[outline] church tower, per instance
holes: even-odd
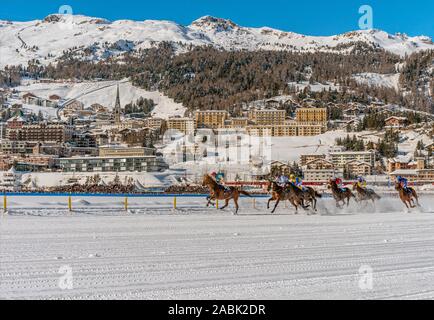
[[[120,101],[119,84],[117,87],[117,93],[115,105],[114,112],[114,117],[115,123],[116,125],[120,125],[121,121],[121,105]]]

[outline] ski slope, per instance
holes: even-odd
[[[239,216],[233,216],[230,210],[222,212],[214,209],[204,209],[204,198],[178,198],[178,211],[172,210],[171,199],[130,199],[130,212],[122,211],[122,199],[74,198],[74,213],[65,210],[66,198],[11,198],[9,215],[0,217],[0,299],[341,299],[419,299],[434,298],[434,221],[432,196],[424,195],[422,199],[423,208],[407,214],[396,198],[384,199],[376,208],[353,205],[344,211],[336,211],[331,200],[322,199],[319,215],[295,214],[283,206],[273,216],[265,209],[265,199],[258,199],[255,210],[251,199],[243,199]],[[372,268],[372,291],[359,287],[359,268],[366,265]],[[73,290],[63,290],[59,288],[60,270],[71,270]]]

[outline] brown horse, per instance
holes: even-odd
[[[357,201],[357,199],[350,189],[348,188],[340,189],[335,180],[331,179],[329,182],[329,188],[331,188],[333,196],[336,202],[336,206],[339,208],[343,208],[342,207],[339,203],[339,202],[343,202],[344,206],[346,202],[348,208],[350,201],[350,199],[353,198]]]
[[[275,182],[269,181],[268,187],[268,191],[272,193],[272,197],[268,200],[268,209],[271,201],[276,201],[275,207],[272,211],[274,214],[278,206],[281,201],[289,201],[295,208],[297,214],[299,205],[304,209],[306,209],[310,206],[305,206],[303,196],[300,189],[298,193],[295,189],[293,188],[299,189],[292,185],[293,184],[288,184],[285,188],[280,186]]]
[[[322,198],[322,195],[315,190],[314,188],[310,187],[306,186],[308,187],[304,187],[303,192],[303,196],[305,201],[309,202],[312,206],[315,212],[316,210],[317,212],[317,198]]]
[[[271,191],[271,197],[268,201],[267,205],[267,209],[270,209],[270,203],[273,201],[277,201],[279,198],[279,194],[283,193],[284,192],[284,188],[279,185],[275,182],[271,181],[269,181],[267,186],[267,190],[270,194]]]
[[[400,183],[396,182],[395,184],[395,188],[398,192],[401,200],[406,206],[409,210],[409,208],[414,208],[416,207],[414,199],[416,201],[417,206],[420,206],[417,193],[416,192],[413,188],[409,187],[407,188],[407,192],[402,185]]]
[[[366,188],[362,188],[356,181],[353,186],[353,191],[356,191],[358,195],[358,199],[360,202],[365,201],[372,201],[374,205],[375,204],[375,200],[380,200],[381,198],[374,190]]]
[[[247,192],[239,189],[235,187],[230,187],[226,188],[216,182],[212,177],[208,175],[204,175],[203,180],[202,186],[207,186],[210,191],[210,197],[208,197],[208,202],[207,206],[209,206],[212,200],[225,200],[225,205],[220,209],[223,210],[228,207],[230,201],[232,198],[235,204],[236,210],[235,214],[237,214],[239,210],[238,200],[241,194],[251,197],[251,195]]]

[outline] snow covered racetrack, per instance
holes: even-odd
[[[232,216],[230,211],[223,212],[203,208],[203,203],[193,204],[198,200],[191,200],[193,210],[182,209],[176,213],[169,208],[161,209],[133,210],[127,214],[116,210],[112,212],[101,210],[95,215],[96,209],[81,209],[73,214],[61,210],[45,211],[22,209],[0,218],[0,298],[5,299],[261,299],[375,299],[406,298],[419,299],[434,298],[434,218],[431,199],[425,197],[423,212],[404,213],[396,199],[386,199],[375,213],[353,207],[346,211],[333,212],[331,200],[322,200],[322,214],[309,216],[305,214],[295,215],[291,209],[280,208],[274,216],[268,213],[262,200],[257,209],[249,207],[247,201],[241,206],[240,216]],[[373,290],[359,289],[360,269],[364,264],[373,268]],[[73,290],[61,290],[58,285],[62,265],[72,267]]]

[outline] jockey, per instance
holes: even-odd
[[[299,189],[303,191],[304,190],[303,183],[302,179],[298,177],[295,180],[295,181],[294,185],[299,188]]]
[[[223,184],[224,184],[224,174],[220,172],[216,174],[215,178],[218,183]]]
[[[217,173],[214,171],[209,174],[213,179],[217,181]]]
[[[365,177],[359,176],[357,179],[357,185],[361,188],[365,189],[367,187],[367,183],[365,179],[363,178]]]
[[[348,188],[345,188],[343,184],[343,180],[340,178],[338,177],[333,180],[336,182],[336,183],[339,189],[342,189],[340,190],[344,191]]]
[[[408,185],[408,180],[405,178],[401,176],[398,176],[397,179],[397,181],[401,186],[404,190],[404,191],[409,192]]]
[[[223,181],[224,175],[224,174],[220,172],[218,173],[214,171],[210,175],[216,182],[219,186],[221,188],[225,190],[226,191],[230,190],[229,189],[228,187],[224,185],[224,179]]]

